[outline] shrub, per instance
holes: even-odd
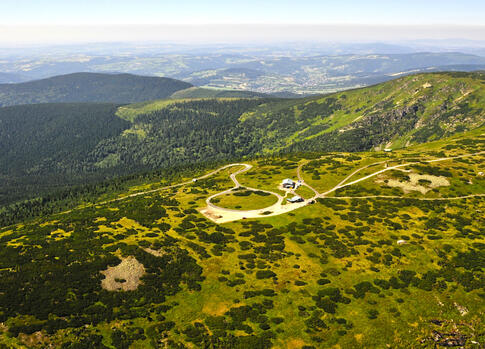
[[[276,274],[270,270],[258,270],[256,273],[256,278],[259,279],[267,279],[269,278],[276,277]]]

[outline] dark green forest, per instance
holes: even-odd
[[[43,103],[90,102],[132,103],[165,98],[170,96],[177,91],[192,87],[191,84],[177,80],[168,78],[139,76],[130,74],[73,73],[45,79],[15,84],[0,84],[0,106],[6,106],[26,104]]]
[[[0,108],[0,176],[2,184],[0,188],[0,204],[57,187],[77,183],[85,183],[91,177],[99,177],[83,165],[83,160],[87,158],[91,150],[103,139],[119,135],[122,131],[130,126],[128,122],[118,118],[115,114],[118,106],[111,104],[40,104]]]

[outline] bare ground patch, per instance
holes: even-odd
[[[135,257],[130,256],[121,260],[123,261],[118,265],[114,267],[110,267],[106,270],[101,272],[105,277],[101,283],[102,288],[111,291],[121,290],[126,291],[131,291],[136,289],[140,283],[140,278],[144,275],[145,271],[144,265],[137,261]]]
[[[403,181],[391,178],[387,178],[384,176],[379,176],[376,180],[377,183],[384,183],[388,186],[401,188],[404,192],[404,193],[408,193],[412,191],[418,191],[423,194],[425,194],[434,188],[450,185],[449,181],[444,177],[440,176],[426,175],[422,175],[410,172],[406,175],[409,177],[409,180]]]
[[[144,251],[153,255],[157,257],[161,257],[167,253],[163,250],[162,249],[158,250],[154,250],[150,248],[144,248]]]

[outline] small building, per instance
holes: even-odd
[[[294,189],[298,189],[302,184],[302,181],[300,180],[298,180],[295,185]]]
[[[289,198],[287,200],[288,202],[293,203],[303,202],[304,200],[303,198],[297,195],[293,196],[295,197]]]
[[[388,148],[386,148],[385,147],[384,152],[392,152],[392,149]]]
[[[284,179],[282,183],[283,188],[291,188],[291,189],[295,188],[296,183],[293,180],[289,179]]]
[[[197,182],[197,180],[195,177],[193,180],[192,178],[192,182],[195,182],[193,183]]]
[[[405,240],[398,240],[397,243],[398,245],[402,245],[407,243],[407,241]]]

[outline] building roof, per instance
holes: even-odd
[[[296,202],[303,201],[303,200],[300,196],[296,195],[290,199],[286,199],[290,202]]]
[[[287,179],[289,178],[283,180],[283,184],[294,184],[294,181],[291,179]]]

